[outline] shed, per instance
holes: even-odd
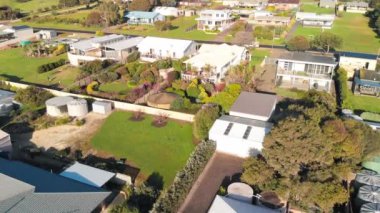
[[[87,101],[84,99],[76,99],[69,101],[67,104],[68,112],[69,116],[79,117],[81,116],[85,116],[88,112],[88,108]]]
[[[380,212],[380,204],[376,203],[366,203],[368,204],[364,204],[360,209],[360,213],[376,213]]]
[[[83,183],[100,188],[101,187],[117,175],[114,173],[103,170],[83,164],[79,163],[80,162],[75,162],[75,163],[59,174],[61,175],[61,176],[78,181],[79,182]]]
[[[50,39],[57,37],[57,32],[54,30],[42,30],[38,32],[37,35],[37,39],[49,40]]]
[[[237,182],[230,184],[227,189],[228,195],[228,197],[229,197],[246,202],[250,202],[252,201],[253,193],[254,193],[252,187],[251,187],[247,184],[240,182]]]
[[[211,205],[208,211],[208,213],[277,213],[280,211],[267,208],[262,206],[254,205],[249,203],[243,202],[237,200],[217,195],[216,196]]]
[[[111,102],[103,101],[96,101],[92,103],[92,108],[93,112],[101,114],[107,114],[111,112],[112,110],[112,104]]]
[[[67,96],[64,96],[60,97],[55,97],[50,99],[45,102],[46,106],[47,114],[50,116],[57,117],[66,115],[68,113],[68,109],[67,105],[70,101],[74,100],[74,98]]]

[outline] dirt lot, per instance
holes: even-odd
[[[95,133],[102,125],[106,117],[107,116],[93,113],[89,113],[85,118],[86,122],[83,126],[67,125],[58,126],[36,131],[31,133],[12,135],[12,140],[18,145],[24,145],[32,143],[40,147],[48,148],[53,147],[59,150],[68,147],[75,149],[80,149],[84,151],[91,151],[92,154],[94,151],[90,149],[90,143],[91,138]]]

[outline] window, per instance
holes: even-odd
[[[243,139],[247,139],[248,138],[250,133],[252,129],[251,125],[250,127],[249,125],[246,129],[246,130],[243,136]]]
[[[289,71],[291,71],[293,66],[293,62],[289,62],[288,61],[284,62],[284,70]]]
[[[232,129],[233,123],[229,123],[224,133],[224,135],[228,135],[231,129]]]

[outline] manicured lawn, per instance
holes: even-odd
[[[369,96],[363,96],[353,95],[350,91],[348,97],[348,102],[354,110],[361,110],[369,112],[380,113],[380,98]]]
[[[330,31],[342,37],[343,39],[343,45],[341,50],[350,51],[372,53],[377,53],[380,46],[380,40],[377,36],[368,25],[368,18],[361,14],[348,13],[344,13],[344,16],[335,20],[333,27]],[[320,28],[304,28],[300,26],[296,29],[295,35],[302,35],[307,37],[312,38],[322,32]]]
[[[126,29],[122,29],[116,30],[116,33],[122,33],[134,35],[153,36],[184,39],[201,40],[212,40],[217,36],[214,34],[207,34],[204,32],[196,29],[191,31],[186,32],[185,30],[190,27],[195,25],[198,22],[194,19],[197,17],[179,17],[172,21],[173,29],[166,31],[159,32],[161,31],[156,30],[154,26],[149,26],[145,25],[145,26],[140,25],[140,26],[129,27]]]
[[[105,92],[110,92],[125,93],[131,90],[133,88],[129,86],[128,86],[127,82],[115,81],[115,82],[103,84],[100,85],[99,90]]]
[[[270,51],[265,49],[254,49],[251,53],[251,58],[250,65],[253,66],[261,64],[263,60],[264,60],[267,55],[267,58],[270,54]]]
[[[27,57],[21,47],[12,49],[0,51],[0,59],[1,63],[0,68],[0,75],[4,76],[11,80],[16,81],[22,81],[34,83],[44,84],[48,85],[53,83],[57,83],[61,80],[61,84],[66,84],[74,78],[76,71],[74,70],[71,75],[67,75],[68,72],[72,72],[69,70],[63,71],[67,74],[61,74],[63,73],[59,69],[55,70],[45,73],[41,74],[37,73],[38,66],[42,65],[47,63],[56,61],[62,58],[67,58],[67,54],[63,54],[59,56],[49,57],[33,58],[35,57]],[[47,78],[52,75],[57,75],[55,77]]]
[[[306,91],[299,90],[293,89],[281,88],[277,87],[276,90],[277,95],[286,98],[296,99],[300,99],[304,97],[305,97],[305,95]]]
[[[31,0],[23,3],[15,0],[1,0],[0,2],[0,6],[3,5],[7,5],[13,8],[17,8],[21,10],[21,11],[28,12],[33,10],[33,11],[37,12],[38,9],[41,8],[49,7],[54,5],[58,5],[59,0]]]
[[[333,14],[335,13],[335,9],[331,8],[322,8],[317,5],[317,3],[315,4],[307,3],[309,4],[302,4],[301,7],[301,11],[304,12],[313,12],[319,14]]]
[[[116,111],[108,117],[104,124],[97,134],[92,139],[92,143],[93,147],[99,150],[105,151],[117,157],[125,157],[129,161],[133,162],[136,166],[140,168],[144,176],[148,177],[151,173],[156,172],[163,176],[165,187],[169,186],[174,179],[176,172],[184,166],[188,158],[194,147],[192,136],[192,125],[189,123],[184,123],[170,120],[165,127],[158,128],[151,125],[152,120],[152,116],[145,115],[144,121],[133,121],[129,120],[132,114],[131,112]]]

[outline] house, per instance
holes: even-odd
[[[42,30],[38,32],[37,33],[37,39],[42,40],[49,40],[53,38],[57,37],[57,32],[54,30]]]
[[[268,6],[272,6],[275,7],[276,10],[292,10],[298,8],[299,6],[300,1],[298,0],[269,0],[268,2]]]
[[[127,20],[127,23],[133,25],[152,25],[157,21],[161,21],[165,20],[165,17],[159,13],[155,12],[137,11],[129,11],[131,12],[126,12],[126,15],[124,16]]]
[[[266,6],[268,1],[266,0],[223,0],[222,3],[225,6],[232,7],[230,8],[237,7],[251,8],[258,7],[264,7]]]
[[[254,93],[246,92],[242,92],[234,104],[230,111],[230,115],[224,115],[215,121],[209,132],[209,139],[216,141],[216,151],[238,156],[243,158],[259,154],[263,147],[264,136],[271,130],[273,124],[268,121],[272,114],[276,105],[277,100],[275,95]]]
[[[134,37],[128,38],[122,35],[110,34],[112,35],[108,35],[79,41],[75,43],[70,44],[70,51],[68,52],[68,56],[69,60],[72,65],[77,66],[85,62],[97,60],[105,60],[109,59],[118,61],[125,62],[129,54],[137,50],[137,45],[144,39],[141,37]]]
[[[273,15],[273,13],[269,11],[263,10],[254,10],[249,16],[249,18],[254,19],[257,17],[272,17]]]
[[[196,43],[190,40],[172,39],[167,38],[151,37],[148,36],[141,41],[137,46],[140,53],[141,60],[148,61],[154,61],[160,59],[170,58],[175,59],[180,59],[187,56],[190,56],[196,52]]]
[[[178,15],[181,16],[189,17],[197,15],[196,14],[196,10],[192,9],[179,9],[178,11]]]
[[[337,63],[334,57],[328,56],[315,55],[310,53],[291,52],[280,56],[277,60],[276,84],[281,87],[295,88],[305,90],[313,89],[322,90],[330,92],[332,88],[333,77]]]
[[[347,71],[347,74],[348,78],[352,78],[354,75],[355,70],[366,69],[366,70],[375,71],[378,62],[377,57],[377,55],[371,54],[362,53],[346,52],[341,52],[339,55],[339,66],[343,68]]]
[[[362,94],[380,96],[380,74],[379,72],[364,70],[359,70],[361,71],[356,71],[354,77],[354,94]]]
[[[21,25],[19,26],[14,26],[7,28],[3,30],[3,33],[9,33],[11,34],[13,38],[28,38],[32,37],[34,33],[33,32],[33,28],[30,27],[25,25]]]
[[[177,3],[181,6],[192,7],[200,7],[209,6],[211,5],[211,1],[207,0],[182,0]]]
[[[363,14],[367,12],[369,8],[369,4],[366,2],[362,2],[355,1],[351,2],[346,2],[345,5],[345,11],[351,13],[361,13]]]
[[[324,29],[331,29],[334,21],[335,19],[335,15],[331,14],[321,14],[305,12],[297,12],[296,15],[296,20],[300,23],[305,27],[320,27]]]
[[[197,22],[197,28],[200,30],[208,30],[212,31],[216,30],[218,31],[222,31],[230,27],[233,23],[233,19],[231,11],[227,10],[202,10],[200,13],[200,17],[196,18]]]
[[[254,25],[265,26],[285,26],[289,25],[291,20],[290,17],[278,16],[258,16],[253,19],[249,19],[248,22],[249,23]]]
[[[179,15],[179,9],[175,7],[164,7],[158,6],[153,9],[153,12],[158,13],[165,17],[178,17]]]
[[[222,44],[218,45],[214,44],[203,44],[198,51],[197,54],[185,61],[184,62],[187,66],[190,69],[182,74],[182,78],[185,79],[201,78],[207,81],[216,83],[224,78],[229,68],[232,66],[240,64],[243,61],[249,59],[249,51],[244,47],[239,46],[235,45]]]
[[[0,197],[0,212],[88,212],[92,212],[103,203],[110,193],[102,189],[67,178],[17,161],[11,161],[0,158],[0,186],[1,190]]]
[[[337,0],[320,0],[319,3],[319,7],[324,8],[335,8],[336,4],[337,4]]]

